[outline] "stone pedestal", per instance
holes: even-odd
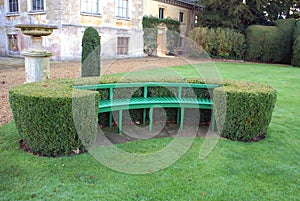
[[[50,78],[50,58],[53,54],[52,53],[47,51],[42,45],[42,37],[40,36],[31,36],[31,46],[26,50],[20,53],[25,57],[25,67],[26,83],[34,82],[38,82]]]
[[[34,82],[38,82],[50,78],[50,59],[49,59],[52,55],[51,53],[47,52],[22,52],[22,54],[25,58],[25,69],[26,83]]]
[[[26,83],[34,82],[38,82],[50,78],[50,58],[53,54],[47,51],[42,45],[42,36],[50,35],[53,31],[53,29],[57,29],[57,26],[45,25],[22,24],[16,26],[16,28],[21,28],[22,33],[31,37],[31,46],[26,50],[20,53],[25,57],[25,67]]]

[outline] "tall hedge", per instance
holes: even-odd
[[[241,33],[234,31],[236,30],[225,28],[227,29],[221,28],[204,28],[200,27],[192,30],[189,35],[192,41],[195,41],[197,45],[201,47],[212,57],[226,58],[237,59],[243,59],[245,51],[246,46],[245,45],[245,36]]]
[[[294,19],[280,19],[275,22],[275,25],[280,29],[281,37],[280,41],[276,41],[282,45],[282,47],[281,48],[277,50],[277,54],[273,55],[279,57],[278,62],[287,64],[291,64],[292,55],[293,43],[293,36],[296,20]]]
[[[299,20],[296,22],[293,38],[294,39],[293,46],[292,63],[293,67],[294,66],[300,67],[300,20]]]
[[[18,86],[9,91],[9,99],[18,132],[20,136],[29,147],[33,153],[45,156],[57,156],[70,154],[85,149],[84,145],[90,145],[95,138],[95,133],[97,117],[98,112],[97,108],[100,98],[106,98],[109,92],[99,92],[73,89],[71,86],[100,83],[116,83],[120,82],[119,77],[105,76],[100,80],[93,78],[85,78],[75,83],[74,80],[69,79],[49,80],[37,83],[32,83]],[[258,136],[265,135],[271,118],[276,99],[276,91],[272,87],[260,84],[230,81],[226,81],[223,87],[215,88],[214,95],[215,112],[218,127],[221,131],[222,136],[235,140],[248,141]],[[161,77],[148,78],[138,77],[135,79],[122,79],[121,82],[161,82]],[[170,95],[170,91],[162,87],[148,89],[153,96],[159,96]],[[202,90],[193,92],[200,97],[208,97],[208,93]],[[122,96],[129,96],[125,89],[121,90],[114,95]],[[197,79],[187,79],[186,82],[193,83],[203,83],[203,80]],[[163,81],[176,82],[183,82],[180,79],[171,78]],[[137,90],[134,95],[143,95],[142,91]],[[182,92],[187,96],[190,92],[187,90]],[[171,109],[169,114],[175,113]],[[138,114],[139,110],[132,112]],[[224,121],[223,130],[221,123]],[[227,113],[223,112],[226,107]]]
[[[246,32],[246,42],[247,44],[246,59],[251,61],[268,62],[280,63],[291,64],[293,48],[293,35],[295,27],[296,21],[295,19],[283,19],[275,21],[275,26],[263,26],[255,25],[249,26]]]
[[[82,48],[81,69],[81,76],[83,77],[96,76],[100,76],[100,51],[101,53],[100,37],[96,29],[92,28],[93,27],[88,27],[85,31],[82,40]]]
[[[273,26],[252,25],[247,28],[246,33],[246,45],[247,43],[246,59],[251,61],[266,62],[278,62],[282,59],[278,56],[278,50],[282,49],[284,47],[282,39],[282,34],[281,30],[277,27]]]

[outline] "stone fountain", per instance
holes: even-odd
[[[15,26],[16,28],[20,28],[23,34],[30,36],[31,46],[27,49],[20,53],[25,57],[25,65],[26,83],[37,82],[50,78],[50,58],[53,54],[45,49],[42,44],[42,37],[52,34],[53,30],[59,27],[51,25],[33,24],[20,24]]]

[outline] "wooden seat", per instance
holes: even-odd
[[[143,123],[145,123],[146,117],[146,109],[150,109],[149,112],[149,130],[152,131],[153,119],[153,109],[158,107],[169,108],[178,108],[178,115],[177,121],[179,121],[180,129],[183,129],[184,112],[185,108],[189,108],[208,109],[213,110],[213,103],[212,99],[208,98],[198,98],[182,97],[182,88],[205,88],[212,91],[219,85],[211,84],[170,83],[166,82],[153,82],[147,83],[143,82],[141,83],[124,83],[102,84],[93,85],[75,86],[76,89],[90,90],[109,89],[109,99],[99,101],[99,105],[98,110],[99,113],[110,112],[109,125],[112,126],[112,111],[119,111],[119,121],[118,119],[119,133],[123,132],[122,131],[122,114],[123,110],[136,109],[144,109],[143,119]],[[148,87],[173,87],[178,88],[178,93],[176,97],[168,97],[164,96],[160,97],[148,97]],[[113,93],[114,89],[121,88],[131,88],[129,87],[143,88],[143,97],[121,98],[115,98]],[[212,112],[211,123],[211,127],[214,132],[215,127],[215,123],[213,111]]]

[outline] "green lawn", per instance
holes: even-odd
[[[299,130],[300,120],[300,68],[265,64],[221,63],[215,63],[223,79],[232,79],[253,81],[270,84],[278,90],[278,97],[272,121],[266,139],[256,143],[247,143],[235,142],[225,139],[220,139],[211,154],[203,160],[199,160],[199,151],[204,139],[196,138],[190,149],[176,163],[165,169],[154,173],[143,175],[131,175],[114,171],[102,165],[87,153],[71,157],[51,158],[37,157],[23,151],[18,147],[19,138],[13,122],[0,127],[0,198],[6,200],[127,200],[290,200],[300,200],[300,134]],[[129,151],[150,152],[171,142],[170,138],[144,140],[118,145],[119,148]],[[195,73],[193,69],[188,67],[171,67],[178,73],[187,77],[192,77]],[[151,75],[161,74],[160,70],[154,70]]]

